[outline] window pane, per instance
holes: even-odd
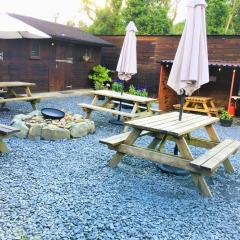
[[[39,55],[39,43],[35,43],[37,42],[33,43],[32,42],[31,56],[37,57],[36,56],[38,57]]]

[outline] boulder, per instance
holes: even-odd
[[[32,124],[29,129],[28,137],[31,139],[40,139],[42,131],[42,129],[45,125],[46,127],[46,124],[42,123],[38,124]]]
[[[17,133],[15,133],[15,137],[16,136],[20,138],[26,138],[28,134],[29,129],[23,121],[18,120],[17,122],[17,120],[13,122],[12,126],[19,129],[21,131]]]
[[[21,121],[26,119],[27,117],[27,115],[23,114],[18,114],[17,116],[16,114],[12,120],[12,124],[13,123],[17,121]]]
[[[80,122],[82,123],[75,124],[71,127],[70,132],[72,137],[74,138],[83,137],[81,136],[86,136],[89,132],[90,130],[88,124],[85,122]]]
[[[43,127],[42,130],[41,138],[45,139],[46,140],[51,140],[66,139],[70,139],[70,131],[66,129],[57,127],[55,126],[45,126],[47,127]]]
[[[26,119],[29,119],[35,116],[41,116],[41,111],[37,110],[35,110],[31,112],[26,115]]]

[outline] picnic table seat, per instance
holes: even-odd
[[[201,170],[205,171],[211,175],[215,172],[220,164],[223,163],[224,167],[225,167],[226,171],[231,172],[235,171],[232,165],[228,159],[231,155],[236,153],[240,148],[240,142],[236,140],[227,139],[222,142],[210,150],[205,154],[194,160],[190,162],[190,165],[201,171]]]
[[[154,108],[150,108],[151,111],[155,113],[161,113],[162,111],[162,110]],[[125,106],[133,107],[133,104],[125,102],[123,102],[121,103],[124,107]],[[145,110],[147,109],[147,107],[139,105],[138,107],[140,108],[138,109]],[[121,102],[119,101],[114,100],[113,102],[112,100],[113,103],[119,105],[120,103]]]
[[[95,105],[83,103],[79,103],[81,104],[77,104],[82,107],[84,111],[88,112],[89,110],[102,111],[112,113],[114,115],[120,115],[124,117],[131,118],[133,118],[137,116],[136,114],[129,113],[107,108]]]
[[[40,96],[20,96],[16,98],[1,98],[0,96],[0,106],[3,107],[6,103],[11,102],[22,101],[26,101],[30,102],[34,110],[36,110],[36,103],[41,102],[39,101],[43,98]]]
[[[5,153],[9,152],[9,150],[6,145],[3,141],[3,139],[9,137],[13,134],[20,131],[19,129],[9,126],[1,124],[0,125],[0,153]]]

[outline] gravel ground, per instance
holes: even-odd
[[[240,239],[240,172],[239,153],[232,157],[236,170],[234,174],[226,174],[221,167],[215,176],[207,180],[214,194],[214,198],[210,199],[201,197],[195,187],[190,176],[181,177],[161,173],[156,165],[148,161],[126,156],[117,169],[111,169],[105,165],[113,153],[106,146],[99,143],[99,139],[119,133],[123,130],[118,126],[111,125],[107,122],[112,118],[110,114],[94,113],[93,117],[97,130],[95,134],[74,140],[48,141],[11,138],[6,140],[12,150],[10,154],[0,155],[0,239],[38,239],[172,239]],[[82,113],[81,109],[76,104],[80,102],[90,102],[90,97],[86,96],[62,98],[42,101],[37,107],[55,107],[76,113]],[[32,111],[29,103],[14,103],[7,106],[12,110],[8,112],[0,112],[0,122],[10,124],[12,117],[16,114]],[[216,128],[222,139],[229,138],[240,139],[240,127],[236,125],[230,128],[223,128],[217,124]],[[203,152],[199,149],[193,149],[193,153],[196,157]],[[142,138],[142,143],[149,141],[148,137]],[[201,131],[197,131],[197,136],[205,134]],[[172,145],[168,144],[167,148],[172,150]]]

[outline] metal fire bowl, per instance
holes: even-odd
[[[46,118],[53,119],[62,119],[65,115],[66,114],[62,111],[57,109],[51,108],[43,108],[41,111],[42,115]]]

